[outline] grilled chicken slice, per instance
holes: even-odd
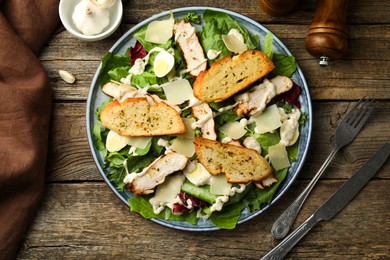
[[[271,82],[274,83],[276,91],[276,95],[278,95],[286,92],[290,90],[293,86],[294,85],[292,80],[289,77],[279,75],[271,79]]]
[[[128,98],[136,97],[137,93],[137,89],[131,86],[123,84],[121,84],[113,82],[109,82],[102,86],[102,92],[109,96],[114,98],[119,102],[121,102]]]
[[[202,71],[206,69],[207,63],[207,59],[205,58],[204,51],[202,47],[196,34],[195,29],[190,22],[185,20],[181,20],[180,22],[175,23],[174,28],[175,40],[179,45],[183,53],[190,75],[196,77]]]
[[[200,105],[194,106],[191,108],[193,116],[198,120],[195,123],[197,127],[201,128],[202,132],[202,137],[206,139],[215,140],[216,140],[217,136],[215,130],[215,125],[211,108],[209,106],[207,103],[201,103]]]
[[[187,163],[188,159],[187,157],[183,155],[178,153],[171,152],[158,158],[140,173],[137,173],[130,183],[127,184],[127,188],[136,195],[144,195],[148,194],[153,193],[156,186],[164,182],[166,177],[171,174],[180,170],[184,169]]]
[[[266,187],[268,187],[272,185],[273,183],[277,183],[279,181],[272,175],[267,178],[263,180],[259,183],[255,183],[255,184],[258,188],[263,189]]]
[[[278,95],[286,92],[292,88],[293,84],[292,80],[285,76],[277,76],[270,80],[266,79],[259,85],[253,87],[247,92],[240,94],[234,97],[237,103],[235,107],[236,112],[239,116],[248,115],[246,114],[252,115],[256,113],[264,110],[266,106],[274,97]]]

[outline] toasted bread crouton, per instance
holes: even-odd
[[[239,183],[260,182],[272,174],[272,168],[268,163],[257,151],[247,148],[212,140],[206,139],[199,137],[195,137],[194,142],[195,146],[195,150],[199,160],[203,165],[212,175],[225,174],[229,183]]]
[[[228,56],[212,64],[209,70],[207,70],[200,72],[194,83],[194,87],[193,88],[195,97],[204,102],[219,102],[228,98],[247,87],[274,69],[274,65],[267,55],[260,51],[256,50],[249,50],[245,51],[234,59]]]
[[[143,97],[139,98],[129,98],[121,103],[115,100],[113,101],[103,109],[100,115],[101,121],[103,126],[118,133],[123,136],[153,136],[175,134],[184,133],[186,130],[183,122],[179,114],[175,109],[163,102],[160,102],[150,106],[146,98]]]

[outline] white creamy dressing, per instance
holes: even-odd
[[[212,50],[214,49],[209,49],[207,52],[207,57],[209,60],[213,60],[217,58],[221,52],[222,51]]]
[[[283,127],[280,128],[280,139],[281,137],[280,144],[287,146],[291,145],[294,143],[290,143],[293,141],[299,126],[299,119],[301,114],[299,110],[298,109],[294,109],[293,108],[292,113],[288,114],[289,118],[283,122]]]
[[[191,71],[196,70],[205,63],[207,62],[207,59],[202,59],[204,60],[201,60],[197,63],[196,63],[193,65],[189,67],[186,68],[188,69],[184,69],[180,71],[181,76],[182,75]]]
[[[132,173],[129,172],[127,166],[127,160],[129,159],[125,159],[123,163],[124,169],[125,167],[126,175],[123,181],[125,184],[132,183],[135,178],[136,178],[138,174],[139,175],[141,176],[142,175],[144,171],[143,171],[139,173],[132,172]],[[145,169],[148,168],[147,166]]]
[[[153,208],[153,212],[156,214],[160,214],[165,208],[166,207],[170,208],[172,211],[174,204],[178,203],[181,204],[182,204],[181,200],[180,200],[179,196],[176,196],[174,201],[170,202],[154,200],[155,197],[152,197],[149,201],[151,204]]]
[[[117,101],[121,103],[128,98],[132,98],[136,96],[138,92],[137,88],[132,87],[127,84],[125,84],[126,86],[121,86],[117,88],[116,87],[112,93],[111,93],[113,98],[117,100]],[[120,84],[119,82],[118,84]],[[122,83],[124,84],[123,82]]]
[[[237,101],[236,103],[235,103],[231,105],[229,105],[225,107],[219,108],[218,111],[220,113],[231,109],[235,107],[238,103]],[[216,116],[219,114],[214,115]]]
[[[261,154],[261,147],[259,143],[257,142],[255,137],[251,136],[247,137],[246,137],[243,142],[243,145],[247,148],[255,150],[260,154]]]
[[[245,118],[243,118],[238,122],[243,126],[249,125],[248,124],[249,120]]]
[[[192,129],[201,128],[211,119],[213,119],[213,115],[214,114],[210,113],[204,116],[200,119],[193,123],[192,123],[191,127]]]
[[[191,125],[192,129],[201,128],[210,120],[217,116],[221,113],[227,110],[229,110],[235,107],[238,103],[239,102],[237,102],[233,104],[225,107],[220,108],[217,113],[213,112],[208,114],[205,116],[204,116],[195,122]],[[195,101],[196,99],[196,103],[194,102],[193,104],[186,107],[185,109],[191,107],[202,104],[201,103],[201,101],[197,100],[194,96]],[[191,104],[191,100],[190,99],[190,104]]]
[[[125,78],[121,78],[120,81],[122,83],[127,85],[131,85],[131,79],[133,74],[131,74],[127,75]]]
[[[288,119],[289,119],[289,115],[287,114],[283,108],[279,107],[278,110],[279,108],[279,112],[281,119],[282,123],[283,122]]]
[[[191,209],[193,208],[192,201],[191,199],[187,199],[186,204],[187,202],[187,204],[186,208]]]
[[[172,151],[170,145],[169,141],[166,140],[162,138],[159,138],[157,142],[157,145],[165,148],[166,149],[165,154],[166,154]]]
[[[135,156],[139,155],[136,153],[137,147],[131,146],[128,153],[131,155]]]
[[[185,110],[198,105],[202,104],[202,101],[201,101],[194,96],[192,95],[190,99],[188,101],[188,105],[179,112],[180,114],[182,110]]]
[[[233,139],[227,136],[225,137],[220,141],[223,143],[229,143],[233,141]]]
[[[146,167],[140,172],[139,173],[133,172],[130,173],[128,170],[127,165],[127,160],[129,159],[124,160],[123,164],[125,168],[126,172],[126,175],[123,181],[126,184],[132,183],[135,178],[143,175],[151,168],[154,163],[162,157],[163,156],[161,156],[156,159],[150,164]]]
[[[142,74],[145,70],[145,68],[149,61],[150,55],[150,54],[154,52],[158,52],[167,51],[167,52],[172,54],[174,51],[175,50],[171,49],[166,50],[160,47],[156,47],[149,51],[149,52],[145,57],[136,59],[134,62],[133,66],[130,68],[129,73],[130,73],[126,78],[122,78],[120,81],[124,84],[131,85],[131,79],[132,75],[138,75]]]
[[[130,69],[129,71],[130,75],[138,75],[142,74],[145,71],[146,63],[147,65],[146,56],[144,59],[140,58],[136,59],[133,65]],[[147,61],[148,59],[150,57],[147,57]],[[143,60],[145,59],[145,61]]]
[[[259,104],[256,110],[256,113],[259,112],[263,111],[266,107],[266,106],[270,101],[272,98],[276,96],[276,90],[275,86],[272,82],[267,79],[264,79],[263,83],[258,86],[259,90],[261,87],[262,91],[261,93],[263,94],[263,95],[261,99],[261,102],[257,103]]]
[[[235,195],[237,193],[241,193],[245,190],[246,186],[245,184],[239,184],[239,187],[231,187],[230,192],[228,195],[222,195],[218,197],[217,197],[216,201],[210,208],[211,212],[218,211],[220,211],[225,203],[229,200],[229,197],[231,197]]]

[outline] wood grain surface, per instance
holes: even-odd
[[[74,38],[64,30],[54,35],[41,54],[40,58],[48,73],[53,86],[53,105],[46,182],[46,192],[35,218],[20,248],[18,259],[259,259],[277,244],[270,232],[273,222],[304,188],[324,161],[332,147],[335,129],[341,117],[364,95],[378,99],[377,108],[365,127],[352,144],[339,151],[308,199],[298,217],[295,227],[311,214],[384,143],[390,140],[390,0],[363,0],[351,1],[347,16],[348,47],[347,54],[339,60],[332,61],[328,67],[323,68],[318,65],[318,60],[310,55],[305,48],[307,33],[315,12],[315,0],[301,0],[291,14],[276,18],[265,14],[258,5],[257,0],[241,1],[204,1],[200,0],[184,1],[129,0],[124,2],[124,15],[121,27],[110,38],[97,42],[84,42]],[[230,231],[224,230],[208,232],[188,232],[171,229],[157,224],[129,211],[128,207],[118,199],[105,183],[95,165],[89,148],[85,124],[86,102],[92,78],[103,56],[122,35],[136,24],[159,12],[186,6],[210,6],[224,8],[241,13],[264,25],[279,37],[296,58],[306,78],[311,94],[313,109],[313,131],[308,155],[304,166],[297,179],[283,197],[262,214]],[[286,259],[390,259],[390,166],[388,162],[354,200],[332,220],[320,223],[287,255]],[[66,70],[77,76],[76,84],[67,84],[58,75],[58,69]]]

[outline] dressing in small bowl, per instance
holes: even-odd
[[[108,37],[116,31],[120,24],[122,19],[123,12],[123,8],[121,0],[116,0],[114,4],[106,9],[109,13],[109,22],[107,26],[105,26],[103,30],[99,33],[92,35],[87,35],[82,33],[76,26],[72,17],[73,13],[77,4],[79,4],[81,0],[61,0],[59,6],[59,15],[62,23],[67,31],[74,36],[82,40],[89,41],[96,41],[104,39]]]

